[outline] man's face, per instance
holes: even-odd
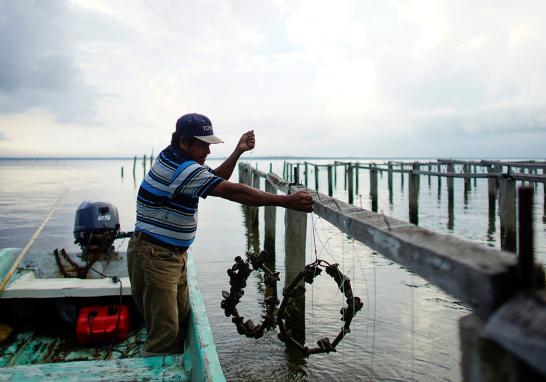
[[[182,148],[189,157],[200,164],[203,165],[205,162],[207,155],[210,154],[210,144],[200,140],[196,139],[194,143],[190,147],[184,141],[180,144]]]

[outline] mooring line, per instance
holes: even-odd
[[[65,189],[63,193],[59,197],[49,211],[46,217],[22,250],[14,262],[12,266],[0,284],[0,295],[1,295],[5,287],[15,272],[19,265],[26,255],[36,239],[42,231],[49,220],[53,213],[64,197],[67,193],[69,189]]]

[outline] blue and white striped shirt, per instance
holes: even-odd
[[[190,247],[195,237],[197,226],[197,213],[199,197],[205,198],[212,189],[224,179],[216,176],[208,166],[204,166],[187,157],[178,149],[169,146],[162,151],[153,164],[150,170],[142,182],[138,192],[137,201],[137,216],[135,230],[143,232],[168,245],[182,247]]]

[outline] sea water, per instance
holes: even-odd
[[[261,339],[250,339],[237,334],[235,326],[220,307],[221,291],[230,289],[226,270],[231,267],[236,256],[243,256],[250,245],[242,206],[219,198],[209,197],[200,201],[198,234],[192,250],[198,272],[198,281],[203,295],[221,363],[227,379],[236,381],[337,380],[404,381],[456,381],[461,380],[458,320],[471,312],[467,307],[423,279],[347,236],[315,214],[308,214],[306,253],[306,263],[314,261],[315,257],[340,265],[340,270],[351,279],[354,294],[364,299],[364,307],[353,320],[350,333],[339,344],[335,353],[315,355],[305,358],[296,350],[288,347],[277,338],[278,330],[267,331]],[[136,195],[145,170],[141,160],[137,161],[133,177],[133,159],[110,159],[14,160],[0,160],[0,247],[23,247],[44,219],[48,211],[66,188],[67,193],[31,250],[47,254],[56,248],[64,248],[69,252],[78,252],[72,233],[75,211],[83,200],[108,201],[118,207],[122,230],[129,231],[134,228]],[[500,231],[498,218],[491,221],[488,215],[487,179],[478,179],[465,199],[462,179],[455,179],[454,225],[448,225],[447,186],[444,178],[439,190],[437,178],[422,176],[419,197],[419,226],[498,248]],[[317,340],[326,336],[333,340],[341,328],[339,309],[344,305],[344,298],[331,278],[324,275],[316,278],[312,285],[306,284],[305,305],[305,335],[307,346],[314,347]],[[403,184],[400,174],[394,174],[393,201],[389,201],[386,173],[378,179],[379,212],[408,221],[408,177]],[[265,309],[263,276],[253,271],[238,309],[241,315],[256,322],[261,321]],[[544,187],[540,185],[535,191],[535,246],[538,261],[546,262],[546,228],[543,218]],[[279,292],[285,284],[284,271],[284,210],[277,208],[276,270],[280,272]],[[368,171],[360,170],[359,192],[355,198],[355,205],[371,210]],[[266,171],[272,163],[274,172],[282,174],[283,160],[250,160],[252,165]],[[335,197],[347,201],[342,169],[338,168]],[[326,170],[321,168],[319,190],[327,194]],[[263,212],[260,208],[258,246],[263,247]],[[127,240],[120,240],[115,243],[117,250],[126,250]],[[333,160],[309,160],[314,163],[331,164]],[[214,168],[221,161],[209,159],[208,164]],[[314,174],[309,176],[310,186],[314,185]],[[238,180],[236,168],[232,180]]]

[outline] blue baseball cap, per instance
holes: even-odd
[[[200,140],[211,144],[224,143],[223,141],[214,135],[212,124],[209,118],[203,115],[194,113],[184,115],[177,120],[176,127],[176,133],[181,136],[191,136]]]

